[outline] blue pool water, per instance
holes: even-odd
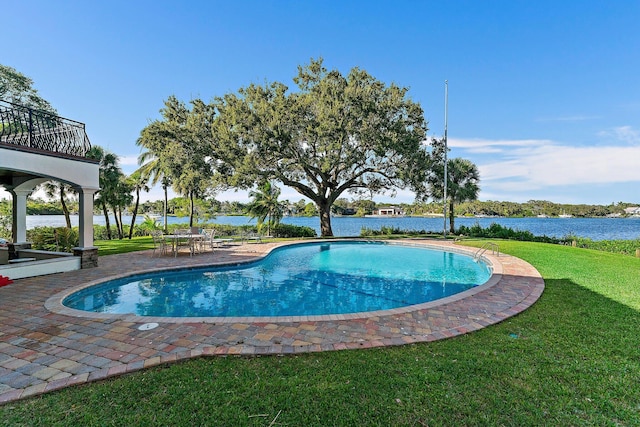
[[[392,244],[355,242],[334,242],[317,244],[300,244],[277,249],[261,261],[236,267],[226,267],[160,272],[111,281],[82,290],[66,298],[62,303],[67,307],[87,311],[109,313],[132,313],[142,316],[197,317],[294,316],[353,313],[389,309],[431,301],[452,295],[486,282],[492,273],[486,264],[474,262],[469,256],[417,247]]]

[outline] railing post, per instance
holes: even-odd
[[[32,112],[31,108],[28,108],[28,146],[32,148],[33,125]]]

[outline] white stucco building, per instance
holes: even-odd
[[[91,145],[85,131],[84,124],[57,116],[0,100],[0,185],[12,195],[12,240],[8,248],[8,264],[14,264],[16,270],[23,260],[39,261],[40,257],[36,250],[29,252],[31,246],[26,237],[26,203],[29,196],[39,184],[49,180],[54,180],[70,185],[79,195],[79,245],[74,252],[83,268],[97,265],[97,249],[93,245],[93,206],[94,195],[99,189],[99,166],[97,162],[86,157]],[[25,263],[21,270],[30,269],[25,273],[20,273],[20,278],[26,275],[37,275],[38,265]],[[0,266],[0,275],[18,278],[13,276]],[[52,257],[41,254],[46,258]]]

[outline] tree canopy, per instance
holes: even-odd
[[[190,217],[190,226],[194,225],[194,199],[209,196],[221,185],[222,181],[215,178],[219,176],[218,169],[222,166],[219,161],[215,142],[212,138],[211,126],[215,113],[214,107],[197,99],[191,101],[191,108],[171,95],[165,102],[165,106],[160,111],[163,119],[153,121],[141,131],[137,144],[147,149],[149,153],[147,157],[153,157],[156,163],[152,166],[156,171],[156,176],[162,175],[172,186],[176,192],[190,199],[191,204]]]
[[[50,103],[41,97],[33,86],[33,80],[11,67],[0,64],[0,99],[14,103],[49,112],[56,115],[56,110],[52,107]]]
[[[276,180],[294,189],[317,205],[320,216],[322,236],[332,236],[330,209],[337,198],[346,191],[353,194],[363,193],[371,195],[408,187],[424,195],[425,172],[428,168],[429,158],[424,146],[427,127],[421,106],[407,97],[408,89],[392,84],[386,85],[359,68],[353,68],[346,77],[336,70],[327,70],[320,59],[298,67],[298,75],[293,79],[299,90],[293,92],[284,84],[276,82],[261,86],[253,84],[215,100],[219,114],[213,124],[213,135],[226,150],[225,156],[233,165],[229,182],[239,187],[248,188],[259,182]]]

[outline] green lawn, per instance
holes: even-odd
[[[67,389],[0,407],[2,425],[114,425],[125,426],[166,425],[244,425],[266,426],[391,425],[429,426],[496,425],[521,426],[640,425],[640,258],[556,245],[516,242],[500,242],[500,249],[531,262],[545,278],[546,292],[532,308],[502,323],[471,334],[437,342],[379,349],[346,351],[290,356],[204,358],[151,369],[98,383]]]
[[[103,256],[121,253],[131,252],[149,249],[153,249],[153,241],[151,236],[146,236],[142,237],[133,237],[130,241],[129,239],[115,240],[98,240],[94,241],[94,245],[99,248],[98,250],[99,256]]]

